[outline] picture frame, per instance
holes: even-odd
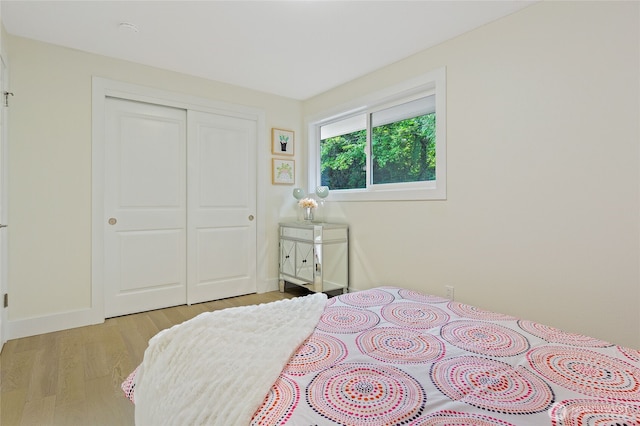
[[[291,185],[295,184],[295,160],[284,159],[276,158],[272,158],[272,184],[281,185]]]
[[[272,154],[284,156],[294,156],[295,140],[295,135],[294,131],[276,128],[272,128]]]

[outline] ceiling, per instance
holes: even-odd
[[[506,1],[223,1],[105,1],[83,0],[67,1],[1,0],[2,20],[8,33],[19,36],[161,68],[301,100],[306,99],[521,9],[535,2],[526,0]],[[119,25],[122,23],[133,24],[135,28]]]

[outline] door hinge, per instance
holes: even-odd
[[[8,102],[9,96],[14,96],[14,93],[12,92],[5,91],[3,92],[4,98],[4,106],[7,107],[9,106]]]
[[[8,306],[8,302],[9,298],[8,297],[8,293],[5,293],[3,296],[3,304],[4,308],[7,308]]]

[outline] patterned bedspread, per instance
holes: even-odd
[[[333,424],[356,425],[517,425],[640,425],[640,352],[584,336],[570,333],[529,321],[487,311],[446,299],[394,287],[381,287],[375,289],[345,294],[330,300],[315,330],[289,361],[252,420],[252,425],[318,425]],[[122,386],[132,398],[131,378]]]

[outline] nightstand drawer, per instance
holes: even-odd
[[[314,232],[313,229],[305,229],[290,227],[281,227],[281,236],[291,238],[304,240],[313,241]]]

